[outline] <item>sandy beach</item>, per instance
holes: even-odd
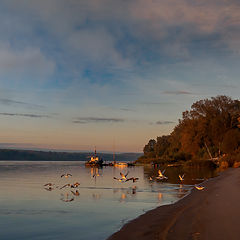
[[[240,239],[240,227],[239,223],[240,213],[240,168],[236,169],[229,169],[223,172],[218,177],[205,181],[202,185],[206,188],[201,191],[195,189],[186,197],[174,204],[162,206],[148,212],[142,215],[123,226],[121,230],[109,237],[108,240],[136,240],[160,240],[164,239],[173,240],[179,239],[208,240],[206,239],[216,240],[227,239],[236,240]]]

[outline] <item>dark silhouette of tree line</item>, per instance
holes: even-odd
[[[143,151],[145,154],[138,159],[139,162],[149,162],[153,161],[158,162],[174,162],[179,161],[211,159],[224,157],[233,161],[240,160],[240,101],[231,99],[230,97],[224,96],[217,96],[210,99],[206,99],[195,102],[191,107],[191,109],[182,113],[182,119],[180,119],[178,124],[170,135],[157,137],[157,139],[152,139],[145,145]]]
[[[28,150],[6,149],[0,149],[0,160],[26,161],[84,161],[89,160],[90,156],[95,154],[94,153],[84,152],[68,152],[46,151],[40,151]],[[116,161],[134,161],[141,155],[138,153],[117,153],[119,154],[115,154],[115,157]],[[98,155],[105,161],[113,161],[113,154],[109,153],[99,153]]]

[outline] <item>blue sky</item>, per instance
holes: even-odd
[[[197,1],[183,0],[131,0],[127,1],[99,0],[78,1],[74,0],[43,0],[39,1],[13,0],[1,0],[0,5],[0,92],[0,113],[1,129],[0,143],[4,146],[33,147],[59,149],[92,150],[96,145],[99,150],[112,150],[114,144],[117,151],[141,151],[145,143],[150,139],[171,132],[181,116],[182,112],[189,108],[194,101],[222,94],[239,99],[240,21],[240,2],[233,0],[201,0]]]

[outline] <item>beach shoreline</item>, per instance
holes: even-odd
[[[136,239],[141,240],[158,240],[167,239],[171,240],[178,239],[191,239],[195,240],[208,239],[235,239],[239,239],[240,233],[239,223],[240,209],[240,168],[236,169],[227,169],[218,176],[207,180],[200,185],[206,187],[201,191],[194,189],[185,197],[173,204],[161,206],[149,211],[126,224],[117,232],[110,236],[107,240],[118,240],[123,239],[128,240],[132,240]]]

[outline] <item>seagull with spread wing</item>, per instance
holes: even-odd
[[[62,173],[61,178],[63,177],[68,178],[68,177],[72,177],[72,174],[68,173],[64,174],[63,175]]]
[[[136,177],[132,177],[130,178],[129,178],[125,181],[128,182],[126,181],[131,181],[132,179],[133,183],[137,181],[138,180],[140,179]]]
[[[195,188],[200,191],[204,189],[206,187],[200,186],[196,186],[195,184]]]
[[[162,172],[161,171],[159,168],[158,172],[158,176],[155,178],[160,180],[167,179],[169,179],[167,177],[163,175],[166,169]]]
[[[127,176],[129,172],[126,172],[128,173],[124,175],[124,174],[120,172],[120,174],[121,178],[112,177],[114,178],[114,179],[119,181],[120,182],[126,182],[127,180]]]
[[[181,175],[183,176],[179,175],[179,178],[181,182],[184,181],[184,175],[186,174]]]

